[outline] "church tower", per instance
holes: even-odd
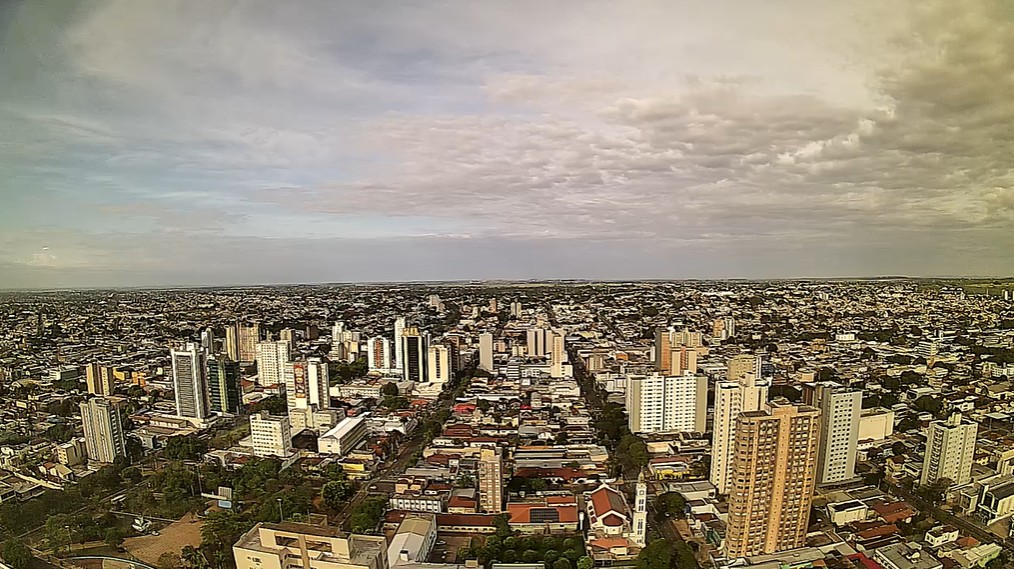
[[[639,475],[636,487],[635,504],[632,521],[632,533],[630,539],[636,544],[640,546],[646,545],[647,495],[647,485],[643,471]]]

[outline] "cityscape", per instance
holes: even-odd
[[[506,282],[0,292],[0,365],[4,424],[0,442],[0,557],[13,569],[50,567],[234,568],[492,569],[693,568],[998,569],[1014,560],[1014,280],[873,279],[848,281]]]

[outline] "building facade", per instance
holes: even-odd
[[[114,390],[115,378],[113,368],[106,366],[101,366],[96,363],[92,363],[86,366],[86,383],[88,392],[97,395],[114,395]]]
[[[183,348],[172,350],[171,354],[175,400],[178,417],[203,420],[209,415],[206,357],[198,344],[188,343]]]
[[[717,382],[715,386],[715,406],[712,445],[712,461],[709,479],[720,494],[728,494],[730,486],[729,482],[734,453],[733,447],[737,418],[741,412],[757,411],[763,407],[768,397],[769,382],[761,380],[753,373],[744,373],[735,380]],[[729,368],[733,369],[731,362]]]
[[[503,500],[502,491],[503,487],[502,472],[502,460],[498,449],[490,448],[482,448],[480,454],[478,466],[479,503],[482,513],[501,513],[503,509]]]
[[[426,340],[415,327],[404,329],[400,341],[402,346],[401,351],[403,359],[401,366],[403,379],[407,381],[420,382],[426,382],[427,365],[426,358],[427,353]]]
[[[242,405],[242,394],[240,382],[240,368],[239,363],[221,355],[207,359],[207,377],[209,392],[210,411],[225,414],[238,414]]]
[[[284,374],[285,364],[290,361],[291,357],[289,342],[284,341],[266,341],[255,344],[255,357],[257,365],[258,381],[259,385],[276,385],[284,382]]]
[[[124,399],[115,397],[95,397],[87,401],[80,403],[80,409],[84,434],[86,452],[90,460],[101,463],[111,463],[119,456],[126,456],[126,439],[123,427]]]
[[[856,455],[862,407],[862,392],[841,386],[832,381],[803,385],[803,402],[819,409],[821,413],[817,480],[818,484],[838,483],[852,479],[855,475]]]
[[[431,383],[447,383],[451,378],[451,372],[450,351],[448,347],[440,344],[434,344],[429,347],[427,360],[428,368],[427,380]]]
[[[266,412],[259,412],[250,416],[250,424],[251,436],[254,454],[259,457],[284,457],[289,454],[292,439],[290,426],[288,417],[282,416],[272,416]]]
[[[707,377],[690,374],[673,376],[656,373],[649,376],[632,375],[628,377],[626,392],[626,405],[630,430],[635,433],[680,432],[704,432],[706,428],[707,396]]]
[[[287,522],[283,523],[259,523],[241,537],[232,547],[237,569],[388,569],[386,538],[382,536],[370,536],[349,534],[331,526]]]
[[[931,421],[929,428],[924,461],[920,479],[920,485],[929,485],[941,479],[947,479],[958,485],[970,483],[978,424],[963,418],[960,413],[954,413],[946,420]]]
[[[790,404],[782,400],[773,402],[763,410],[742,412],[737,418],[734,459],[730,484],[728,526],[725,548],[727,557],[737,558],[778,552],[802,547],[805,542],[817,472],[817,455],[821,412],[814,407]]]

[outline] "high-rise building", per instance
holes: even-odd
[[[818,461],[817,484],[826,484],[847,481],[854,477],[860,419],[862,408],[862,391],[848,388],[832,382],[820,382],[803,386],[803,402],[820,410],[821,416],[818,449]]]
[[[233,361],[240,362],[239,339],[239,326],[237,322],[236,324],[225,327],[226,336],[225,337],[225,352],[227,357]]]
[[[479,369],[489,372],[493,372],[493,335],[490,333],[483,333],[479,335]]]
[[[540,328],[532,328],[527,330],[526,337],[526,343],[528,355],[535,357],[547,355],[548,350],[547,343],[547,330]]]
[[[111,463],[119,456],[126,456],[126,440],[123,428],[123,399],[116,397],[96,397],[79,404],[87,454],[90,460],[101,463]]]
[[[521,318],[523,309],[522,307],[522,303],[519,301],[512,301],[510,307],[510,313],[511,317],[516,318]]]
[[[288,343],[290,352],[294,350],[296,346],[296,337],[295,330],[289,328],[285,328],[280,331],[279,335],[279,339]]]
[[[489,301],[488,308],[489,312],[494,313],[498,312],[498,302],[496,298],[491,298]]]
[[[761,356],[752,354],[739,354],[728,359],[726,377],[728,381],[739,381],[744,377],[748,375],[752,375],[757,378],[762,378],[762,360]]]
[[[389,339],[381,336],[377,336],[367,340],[367,357],[368,367],[370,371],[387,371],[392,369],[392,362],[391,343]]]
[[[238,361],[249,362],[255,361],[256,355],[256,346],[260,341],[260,327],[257,323],[247,326],[238,325]]]
[[[427,361],[428,359],[428,368],[427,381],[433,383],[447,383],[450,379],[451,370],[450,357],[450,351],[447,346],[440,344],[434,344],[429,347]]]
[[[384,536],[357,535],[338,531],[334,527],[293,522],[279,523],[259,523],[242,535],[232,548],[237,569],[388,569],[387,544]]]
[[[564,377],[563,364],[566,360],[565,342],[565,338],[562,332],[558,331],[552,332],[550,355],[551,363],[550,377],[555,378],[560,378]]]
[[[258,377],[258,383],[263,386],[275,385],[284,382],[284,365],[291,360],[288,341],[266,341],[257,343],[255,347]]]
[[[677,332],[671,334],[672,341],[671,342],[672,346],[680,346],[688,348],[697,348],[703,345],[701,332],[695,332],[685,328],[684,330]]]
[[[643,471],[639,475],[635,492],[635,505],[632,517],[630,539],[637,545],[642,546],[646,545],[647,515],[647,485]]]
[[[206,376],[207,371],[205,354],[196,343],[187,343],[183,348],[172,350],[171,354],[173,374],[173,378],[177,416],[186,418],[205,419],[209,413],[208,391]]]
[[[394,323],[394,351],[395,358],[394,365],[403,372],[404,368],[403,341],[402,337],[406,326],[406,319],[403,317],[398,317]]]
[[[205,353],[215,353],[215,337],[213,328],[205,328],[201,333],[200,342],[202,349]]]
[[[282,416],[273,416],[263,411],[250,415],[250,425],[252,445],[254,454],[259,457],[283,457],[287,455],[292,442],[290,423],[288,417]]]
[[[407,381],[420,382],[426,382],[427,363],[426,358],[427,354],[426,339],[415,327],[404,328],[400,341],[401,345],[402,364],[401,366],[403,379]]]
[[[291,410],[313,408],[322,410],[330,408],[329,374],[327,364],[318,358],[311,358],[306,361],[292,362],[285,363],[283,373],[286,392],[287,407]]]
[[[655,331],[654,347],[655,359],[655,370],[664,373],[668,373],[671,368],[671,353],[672,349],[671,334],[669,329],[665,327],[658,327]]]
[[[697,370],[697,349],[689,348],[682,346],[674,346],[671,351],[670,360],[670,368],[667,374],[674,375],[682,375],[686,373],[696,374]]]
[[[919,485],[929,485],[941,479],[946,479],[957,485],[970,483],[978,424],[970,420],[963,420],[961,413],[952,413],[948,419],[930,422],[922,471]]]
[[[738,415],[735,435],[734,456],[729,495],[728,529],[725,544],[727,558],[736,558],[773,553],[802,547],[805,543],[816,477],[820,410],[809,406],[793,405],[784,399],[770,403],[764,410],[746,411]]]
[[[503,486],[502,473],[502,460],[498,449],[490,448],[483,448],[480,452],[480,458],[478,464],[479,505],[482,513],[499,513],[503,512],[502,499],[502,490]]]
[[[105,366],[101,366],[96,363],[91,363],[86,366],[86,383],[88,392],[97,395],[112,395],[114,391],[115,378],[113,368]]]
[[[678,376],[671,376],[655,373],[649,376],[631,375],[627,377],[626,398],[626,405],[630,430],[635,433],[681,432],[704,432],[706,428],[707,394],[707,377],[690,374]]]
[[[242,404],[242,396],[240,380],[240,364],[223,355],[207,358],[207,378],[210,398],[210,411],[225,414],[238,414]]]
[[[723,381],[717,382],[715,386],[715,404],[712,447],[712,458],[710,480],[720,494],[727,494],[730,488],[730,476],[734,455],[733,445],[736,426],[736,420],[740,413],[760,410],[767,401],[769,382],[757,378],[753,373],[739,375],[737,380]]]

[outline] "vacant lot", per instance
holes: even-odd
[[[187,545],[195,547],[199,546],[201,541],[200,530],[203,523],[192,514],[189,514],[159,531],[159,536],[148,535],[126,539],[123,545],[131,555],[143,561],[153,565],[157,564],[159,557],[166,552],[177,554]]]

